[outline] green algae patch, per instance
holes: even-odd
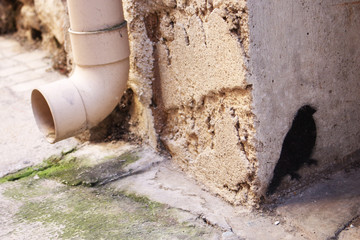
[[[126,152],[119,156],[118,159],[122,161],[123,161],[124,167],[125,167],[131,164],[132,163],[136,162],[140,158],[137,152],[129,151],[131,152]]]
[[[130,151],[118,156],[109,156],[99,160],[98,164],[90,166],[85,164],[87,161],[86,157],[73,152],[65,152],[58,156],[52,156],[39,165],[28,168],[0,179],[3,183],[0,194],[14,202],[20,207],[16,209],[15,218],[17,222],[33,225],[43,226],[47,229],[51,229],[57,239],[168,239],[211,239],[213,235],[219,236],[219,231],[208,226],[199,220],[184,221],[184,219],[196,219],[192,215],[151,200],[147,197],[132,193],[116,191],[103,185],[109,182],[136,172],[136,165],[131,165],[138,160],[141,154],[137,151]]]
[[[61,239],[209,239],[212,235],[214,230],[208,226],[204,225],[198,225],[178,220],[176,214],[178,210],[170,208],[166,205],[152,201],[146,197],[128,193],[116,191],[102,187],[98,188],[88,188],[81,186],[72,187],[66,185],[60,184],[55,181],[44,179],[40,179],[36,181],[32,180],[29,184],[29,181],[21,180],[17,182],[6,183],[10,185],[3,195],[16,201],[21,201],[22,205],[16,214],[16,217],[20,222],[39,223],[46,226],[56,226],[55,229],[59,229],[56,235]]]
[[[73,167],[73,165],[65,164],[60,164],[60,162],[67,158],[68,155],[73,152],[76,151],[76,147],[66,151],[61,152],[61,154],[57,156],[58,155],[53,155],[51,156],[40,164],[35,166],[25,168],[18,171],[14,173],[11,173],[1,178],[0,179],[0,183],[4,183],[4,182],[20,180],[20,179],[25,178],[32,176],[38,175],[39,176],[45,177],[51,172],[55,172],[58,168],[64,169],[68,169]],[[70,159],[73,160],[75,159]]]
[[[79,164],[69,168],[67,167],[63,170],[57,170],[47,176],[51,178],[55,178],[68,185],[76,186],[77,185],[82,185],[92,187],[99,185],[103,185],[109,182],[113,181],[130,174],[131,170],[125,170],[125,167],[136,161],[140,158],[137,152],[130,151],[132,152],[127,152],[119,156],[110,156],[103,160],[99,164],[91,166],[87,166],[81,163],[86,163],[86,158],[79,158],[74,162]]]
[[[70,171],[70,170],[75,168],[76,165],[74,161],[76,159],[72,159],[69,161],[65,161],[61,162],[62,160],[62,156],[58,157],[52,156],[50,158],[46,160],[41,164],[31,167],[26,168],[18,171],[19,172],[12,173],[0,178],[0,183],[19,180],[24,178],[33,177],[36,175],[40,178],[47,178],[59,176],[63,173]]]
[[[125,196],[130,199],[134,201],[142,204],[145,205],[153,207],[157,207],[161,206],[161,204],[150,200],[149,198],[145,196],[141,196],[137,194],[133,193],[129,193],[124,191],[122,191],[118,194]]]
[[[77,149],[72,149],[66,152],[62,152],[59,156],[51,156],[39,165],[23,169],[15,173],[10,174],[0,179],[0,183],[11,181],[15,181],[23,178],[34,177],[51,179],[55,179],[65,184],[72,186],[82,185],[87,186],[95,186],[99,184],[102,185],[125,176],[129,175],[129,171],[125,171],[124,168],[132,163],[136,162],[140,158],[138,152],[134,151],[125,152],[119,156],[111,156],[105,157],[101,163],[93,166],[86,166],[87,159],[84,157],[76,157],[71,154]]]
[[[0,183],[3,183],[9,181],[15,181],[20,179],[23,178],[33,175],[37,171],[33,169],[35,168],[30,167],[23,169],[15,173],[7,175],[1,178],[0,179]]]

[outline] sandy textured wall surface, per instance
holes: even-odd
[[[155,136],[165,147],[179,165],[215,193],[235,204],[254,204],[257,200],[258,187],[256,174],[257,162],[255,155],[254,138],[255,130],[253,126],[254,117],[252,113],[252,86],[246,79],[248,73],[246,65],[249,44],[248,33],[248,12],[245,1],[151,1],[125,1],[129,21],[132,49],[132,72],[130,83],[137,94],[140,115],[152,120],[155,127]]]

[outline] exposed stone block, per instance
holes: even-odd
[[[234,204],[256,205],[265,194],[282,151],[284,139],[292,125],[295,115],[302,106],[309,105],[318,110],[313,115],[316,126],[316,144],[309,150],[310,159],[303,159],[297,168],[287,167],[295,158],[289,158],[278,190],[294,189],[351,163],[354,158],[348,157],[359,149],[360,136],[359,83],[358,78],[360,74],[357,65],[360,61],[359,17],[360,5],[355,2],[345,4],[336,0],[259,2],[254,0],[200,1],[139,1],[124,1],[128,16],[132,46],[132,77],[130,81],[142,112],[151,109],[151,123],[139,115],[132,118],[155,126],[155,138],[167,148],[176,162],[211,190]],[[295,139],[301,139],[301,133],[297,133]],[[299,181],[290,179],[299,176]],[[303,145],[298,144],[299,151]]]

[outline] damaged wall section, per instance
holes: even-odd
[[[185,170],[189,172],[208,187],[213,192],[217,193],[228,201],[235,204],[250,204],[256,202],[256,193],[257,189],[256,178],[256,174],[257,164],[255,156],[254,141],[253,115],[251,111],[251,88],[247,89],[238,89],[226,90],[204,96],[200,102],[194,102],[190,105],[168,111],[168,120],[164,140],[173,157]]]
[[[252,113],[252,86],[246,82],[247,70],[246,64],[249,46],[246,1],[210,1],[204,0],[182,1],[161,0],[148,2],[139,0],[137,1],[124,1],[127,10],[130,32],[132,70],[130,74],[130,85],[138,99],[139,113],[132,118],[147,125],[150,132],[152,123],[155,131],[151,133],[152,139],[165,146],[170,152],[174,160],[184,169],[204,184],[213,192],[234,204],[255,204],[257,200],[257,165],[254,146],[254,137],[255,131],[253,125],[254,117]]]

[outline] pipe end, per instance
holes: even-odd
[[[71,80],[66,79],[54,82],[33,90],[31,96],[31,103],[35,120],[39,129],[51,144],[69,137],[73,136],[86,129],[87,123],[86,113],[81,96]]]
[[[31,96],[31,100],[32,108],[35,120],[38,127],[40,131],[46,138],[50,143],[54,143],[56,138],[55,125],[54,118],[51,112],[49,105],[44,97],[39,90],[35,89],[32,92]]]

